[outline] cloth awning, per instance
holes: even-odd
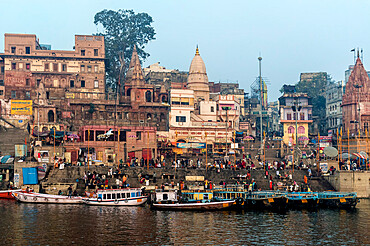
[[[366,159],[368,158],[364,155],[360,153],[353,153],[353,156],[355,156],[362,159]]]

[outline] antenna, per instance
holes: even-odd
[[[363,49],[361,47],[361,59],[363,63]]]

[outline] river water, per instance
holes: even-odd
[[[152,211],[147,207],[98,207],[82,205],[23,204],[12,201],[0,200],[0,245],[7,245],[150,245],[370,245],[370,200],[362,200],[353,211],[323,209],[315,211],[296,210],[279,213],[264,211],[237,212],[233,211],[205,212],[186,212]]]

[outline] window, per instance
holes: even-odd
[[[46,99],[50,99],[50,92],[48,90],[46,93]]]
[[[120,199],[121,197],[121,193],[117,193],[117,199]]]
[[[94,56],[98,56],[98,49],[94,49]]]
[[[312,114],[308,114],[308,120],[312,120]]]
[[[12,63],[11,66],[12,66],[12,70],[16,70],[16,63]]]
[[[25,53],[28,54],[30,54],[30,47],[26,47],[25,49]]]
[[[82,71],[80,72],[85,72],[85,65],[81,65],[80,70]]]
[[[16,98],[16,91],[11,91],[11,98],[14,98],[12,99]]]
[[[293,113],[293,120],[297,120],[297,113]]]
[[[98,73],[98,66],[96,64],[94,67],[94,72],[97,73]]]
[[[58,71],[58,65],[59,64],[55,63],[53,65],[53,71]]]
[[[3,90],[0,90],[0,95],[3,95]]]
[[[81,80],[81,88],[84,88],[85,86],[85,81],[83,80]]]
[[[186,116],[176,116],[176,122],[186,122]]]
[[[44,69],[45,71],[49,71],[49,63],[45,63],[44,65]]]
[[[26,81],[26,86],[29,86],[30,84],[30,79],[27,78]]]
[[[146,99],[146,102],[151,102],[152,96],[151,97],[151,92],[149,91],[147,91],[145,95]]]
[[[111,194],[107,194],[107,199],[110,200],[111,198]]]
[[[4,86],[4,81],[2,80],[0,80],[0,86]]]
[[[291,125],[288,129],[288,133],[290,134],[294,133],[294,129],[296,129],[292,126]]]
[[[130,193],[127,193],[127,198],[130,198],[131,197]]]
[[[141,132],[136,132],[137,138],[137,140],[141,140]]]
[[[210,111],[213,112],[214,112],[214,106],[211,106]]]
[[[30,93],[31,92],[27,91],[25,93],[26,98],[29,99],[30,99]]]
[[[298,129],[298,133],[300,134],[304,134],[305,132],[305,127],[301,126],[299,126]]]
[[[11,47],[11,53],[15,54],[16,50],[16,47]]]
[[[122,198],[126,198],[125,193],[121,193],[122,197]]]
[[[37,87],[39,87],[41,80],[42,79],[37,79]]]
[[[305,120],[305,114],[304,113],[300,113],[300,120]]]
[[[105,201],[106,197],[106,194],[103,194],[103,198]]]
[[[370,123],[366,122],[364,124],[364,130],[367,131],[369,130],[369,124]]]
[[[98,88],[99,86],[99,82],[100,81],[96,80],[94,82],[94,88]]]
[[[114,192],[112,195],[112,199],[116,199],[116,194]]]
[[[81,56],[85,56],[85,50],[81,50]]]
[[[26,63],[26,70],[30,70],[30,63]]]
[[[291,114],[292,113],[288,113],[287,116],[287,120],[291,120],[292,119]]]
[[[67,65],[66,64],[62,64],[62,71],[65,71],[63,72],[67,71]]]
[[[1,73],[4,73],[4,66],[1,66]]]
[[[73,88],[74,86],[74,80],[70,80],[70,87]]]
[[[87,66],[87,70],[90,74],[92,70],[92,67],[91,66]]]

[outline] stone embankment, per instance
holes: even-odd
[[[148,188],[160,187],[163,184],[173,184],[177,185],[180,181],[184,181],[188,187],[199,187],[204,185],[203,180],[211,181],[214,185],[218,185],[222,182],[229,184],[243,183],[246,179],[239,176],[244,176],[249,172],[246,170],[232,170],[228,169],[218,172],[214,169],[200,169],[180,168],[176,169],[170,168],[154,168],[149,169],[141,167],[122,168],[119,175],[108,176],[110,167],[91,166],[90,168],[83,166],[71,166],[61,170],[52,168],[45,180],[41,181],[41,187],[44,192],[56,194],[59,190],[66,191],[70,184],[77,190],[79,194],[83,194],[85,190],[85,184],[83,178],[85,173],[90,172],[96,172],[100,176],[105,175],[109,181],[108,185],[111,187],[116,185],[116,178],[120,179],[125,175],[131,187],[139,187],[146,186],[147,182],[140,183],[140,177],[145,178],[150,182]],[[275,170],[270,170],[269,173],[272,177],[274,183],[281,182],[288,185],[295,180],[299,185],[303,184],[305,175],[307,176],[307,170],[294,170],[292,181],[288,179],[277,179]],[[251,178],[256,181],[258,188],[265,190],[269,190],[269,180],[265,178],[265,171],[261,170],[250,170]],[[314,191],[335,190],[325,179],[319,177],[313,177],[309,182],[311,189]],[[282,170],[279,174],[286,175],[293,170]],[[112,166],[112,172],[117,171]],[[154,178],[156,181],[154,184]]]

